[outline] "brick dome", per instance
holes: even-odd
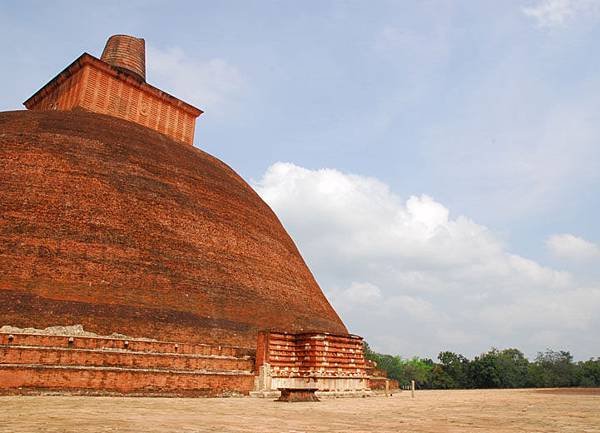
[[[48,326],[82,324],[85,329],[105,336],[114,332],[134,336],[176,341],[215,343],[256,348],[256,331],[271,328],[294,332],[303,330],[347,334],[345,327],[324,296],[294,244],[275,215],[243,179],[221,161],[201,151],[145,127],[115,117],[78,111],[19,111],[0,114],[0,325],[43,328]]]

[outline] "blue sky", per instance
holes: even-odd
[[[24,100],[84,51],[99,56],[109,34],[124,33],[146,38],[148,82],[206,110],[197,125],[195,145],[225,161],[250,182],[281,217],[323,288],[352,331],[366,337],[376,349],[406,355],[436,356],[438,350],[447,349],[474,355],[493,346],[518,346],[530,356],[547,347],[571,350],[578,359],[600,354],[600,231],[598,221],[600,174],[600,57],[596,55],[600,29],[599,0],[424,1],[201,1],[57,2],[7,1],[0,5],[0,51],[3,57],[1,111],[19,109]]]

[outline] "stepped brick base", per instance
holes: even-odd
[[[132,339],[24,334],[0,334],[0,393],[68,392],[90,394],[172,395],[183,396],[216,396],[238,394],[246,395],[254,388],[254,361],[249,355],[247,350],[233,347],[185,344]]]
[[[399,390],[399,384],[397,380],[387,378],[387,375],[385,371],[377,368],[377,364],[373,361],[367,360],[366,365],[366,373],[368,377],[368,385],[371,390],[386,394],[395,392]]]
[[[188,372],[164,370],[69,366],[49,366],[14,364],[0,365],[0,391],[7,393],[23,393],[55,391],[105,395],[113,393],[141,395],[196,396],[220,396],[230,394],[248,394],[254,384],[254,376],[250,373],[208,372]]]
[[[0,331],[0,394],[25,394],[51,392],[102,395],[197,396],[249,395],[272,396],[273,391],[283,388],[289,391],[287,399],[304,396],[303,391],[320,396],[367,396],[373,390],[389,391],[397,389],[397,382],[387,379],[384,372],[365,362],[361,338],[353,335],[335,335],[323,333],[292,333],[265,331],[259,334],[256,352],[239,347],[167,342],[116,336],[48,335],[20,329],[12,334]]]

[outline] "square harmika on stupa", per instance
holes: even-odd
[[[98,394],[217,395],[307,387],[332,392],[365,393],[370,387],[360,337],[350,335],[319,287],[295,245],[272,210],[243,179],[222,161],[193,146],[196,119],[203,111],[146,83],[144,40],[122,34],[110,37],[100,59],[85,52],[23,103],[29,110],[0,113],[0,350],[0,393],[34,393],[43,390]]]

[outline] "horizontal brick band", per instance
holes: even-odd
[[[115,392],[121,393],[152,394],[196,395],[217,396],[230,393],[248,394],[252,389],[254,381],[254,376],[250,374],[219,373],[215,372],[206,373],[198,372],[168,372],[157,370],[144,370],[90,367],[86,368],[51,366],[0,365],[0,393],[13,393],[20,388],[20,392],[29,390],[90,391],[98,393]]]

